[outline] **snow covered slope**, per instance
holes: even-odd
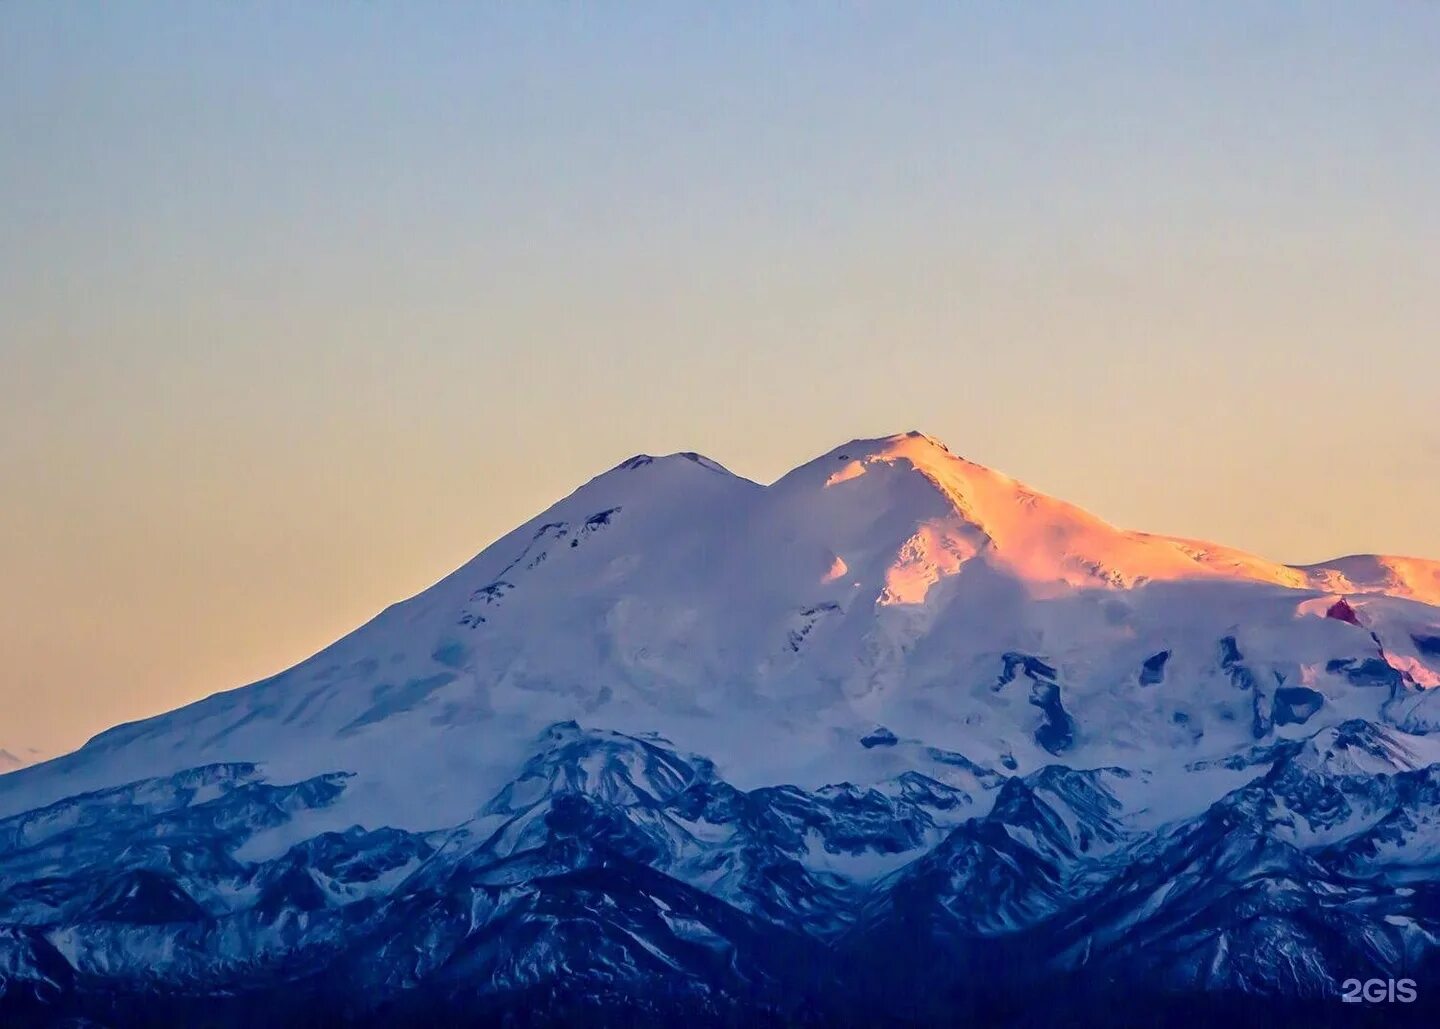
[[[214,762],[253,761],[293,780],[340,768],[357,774],[355,817],[424,830],[459,822],[525,756],[516,745],[556,720],[663,733],[705,753],[741,783],[880,779],[916,748],[940,747],[1028,771],[1057,758],[1082,766],[1141,763],[1168,768],[1226,755],[1260,735],[1299,735],[1355,716],[1426,725],[1433,707],[1419,689],[1440,683],[1440,617],[1435,608],[1438,564],[1379,558],[1292,569],[1222,547],[1126,532],[949,453],[935,440],[911,434],[846,444],[762,488],[697,455],[631,459],[590,482],[429,589],[277,677],[102,734],[77,753],[0,783],[0,812],[15,812],[77,791]],[[1279,689],[1321,707],[1302,724],[1287,713],[1272,728]],[[900,736],[900,749],[860,747],[856,741],[878,723]]]
[[[37,1002],[136,987],[151,974],[194,991],[248,989],[294,968],[316,1000],[336,983],[442,1005],[474,995],[474,968],[497,998],[572,976],[647,991],[663,980],[687,997],[746,997],[782,1007],[811,989],[768,952],[886,993],[907,968],[850,976],[847,963],[903,937],[969,962],[976,942],[1003,938],[1036,967],[1074,974],[1131,960],[1158,990],[1231,987],[1285,995],[1330,991],[1350,958],[1372,969],[1428,960],[1440,927],[1424,897],[1379,911],[1373,897],[1398,881],[1429,882],[1440,844],[1428,803],[1440,710],[1440,562],[1369,556],[1293,568],[1221,546],[1124,531],[912,434],[850,442],[761,487],[696,454],[632,458],[589,482],[434,585],[279,676],[101,734],[76,753],[0,779],[0,970]],[[1274,884],[1263,926],[1205,923],[1205,911],[1256,910],[1254,875]],[[1294,913],[1340,895],[1323,932]],[[1225,956],[1275,957],[1285,966],[1239,969]],[[1345,951],[1333,935],[1368,932],[1364,951]],[[717,948],[739,956],[727,965],[698,957]]]

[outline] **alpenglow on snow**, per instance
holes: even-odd
[[[911,434],[847,443],[762,487],[695,453],[631,458],[589,482],[434,585],[278,676],[100,734],[76,753],[0,776],[0,1016],[242,1020],[261,1003],[278,1023],[321,1009],[355,1021],[491,1016],[523,1007],[559,1017],[758,1011],[786,1020],[873,1011],[920,1022],[965,1013],[1003,1021],[1012,998],[1043,982],[1047,998],[1147,996],[1221,1009],[1239,995],[1278,1006],[1337,995],[1350,978],[1440,981],[1440,562],[1364,555],[1296,568],[1209,543],[1125,531]]]

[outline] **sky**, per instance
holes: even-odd
[[[582,482],[633,453],[698,450],[761,482],[854,437],[921,429],[963,454],[1129,527],[1216,540],[1296,563],[1363,551],[1440,557],[1440,4],[1425,2],[904,4],[46,3],[0,4],[0,746],[66,751],[99,730],[279,671],[439,577]]]

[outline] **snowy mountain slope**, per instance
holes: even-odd
[[[735,1003],[780,1012],[851,991],[862,1007],[948,962],[947,998],[1019,984],[996,955],[1069,982],[1141,968],[1147,988],[1328,997],[1350,969],[1404,972],[1434,961],[1440,933],[1433,893],[1440,835],[1433,813],[1440,731],[1440,563],[1376,556],[1291,568],[1223,547],[1120,530],[913,434],[847,443],[763,487],[695,454],[634,458],[597,477],[439,582],[285,673],[101,735],[76,753],[0,778],[0,1004],[141,1004],[169,994],[287,997],[290,1007],[343,1002],[359,1018],[396,1006],[416,1014],[532,1000],[559,1005],[663,997],[713,1013]]]
[[[1440,937],[1440,859],[1431,815],[1438,793],[1433,741],[1356,722],[1275,746],[1254,777],[1193,818],[1156,825],[1145,816],[1146,774],[1055,765],[998,783],[982,803],[911,774],[875,789],[770,787],[737,792],[702,758],[680,754],[664,741],[558,724],[531,742],[536,752],[467,824],[429,835],[386,829],[322,833],[278,852],[255,841],[335,805],[352,780],[344,775],[280,786],[260,782],[254,766],[214,766],[73,799],[0,822],[0,1013],[40,1004],[53,1012],[111,1015],[209,994],[208,1016],[292,1013],[299,1022],[316,1006],[364,1017],[386,1011],[483,1011],[540,993],[544,1005],[622,1001],[684,1011],[737,1005],[783,1014],[808,1005],[826,1019],[893,997],[950,996],[971,1010],[1094,970],[1109,982],[1124,972],[1145,989],[1247,991],[1275,997],[1333,997],[1346,976],[1404,976],[1433,968]]]
[[[932,439],[910,435],[847,444],[762,488],[694,455],[632,459],[587,484],[441,581],[298,666],[261,683],[102,734],[76,754],[0,783],[0,811],[13,811],[81,790],[208,763],[258,760],[278,775],[298,779],[342,767],[360,776],[357,813],[419,830],[457,823],[522,755],[511,745],[553,722],[579,717],[591,724],[656,731],[708,754],[743,785],[884,777],[896,759],[885,747],[855,753],[854,741],[879,723],[916,745],[961,751],[989,765],[1010,758],[1022,772],[1061,757],[1082,766],[1131,765],[1141,749],[1174,766],[1231,752],[1271,718],[1278,687],[1305,688],[1323,707],[1306,725],[1363,717],[1424,719],[1430,706],[1416,688],[1440,682],[1440,615],[1409,586],[1347,596],[1348,620],[1325,615],[1339,598],[1313,587],[1315,574],[1214,547],[1125,532],[950,454]],[[1017,653],[1054,672],[1002,682]],[[1367,666],[1377,689],[1354,688]]]

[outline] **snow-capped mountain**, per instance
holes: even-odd
[[[847,443],[763,487],[695,454],[627,459],[503,538],[438,583],[277,677],[101,734],[76,753],[0,778],[0,1013],[245,1018],[261,1003],[271,1019],[302,1018],[318,1004],[358,1021],[541,1010],[565,1016],[760,1013],[822,1020],[880,1009],[900,1020],[1017,1016],[1015,996],[1092,997],[1094,1013],[1123,993],[1191,1004],[1338,1002],[1344,979],[1421,977],[1440,967],[1440,732],[1440,562],[1366,556],[1295,568],[1215,545],[1124,531],[912,434]]]

